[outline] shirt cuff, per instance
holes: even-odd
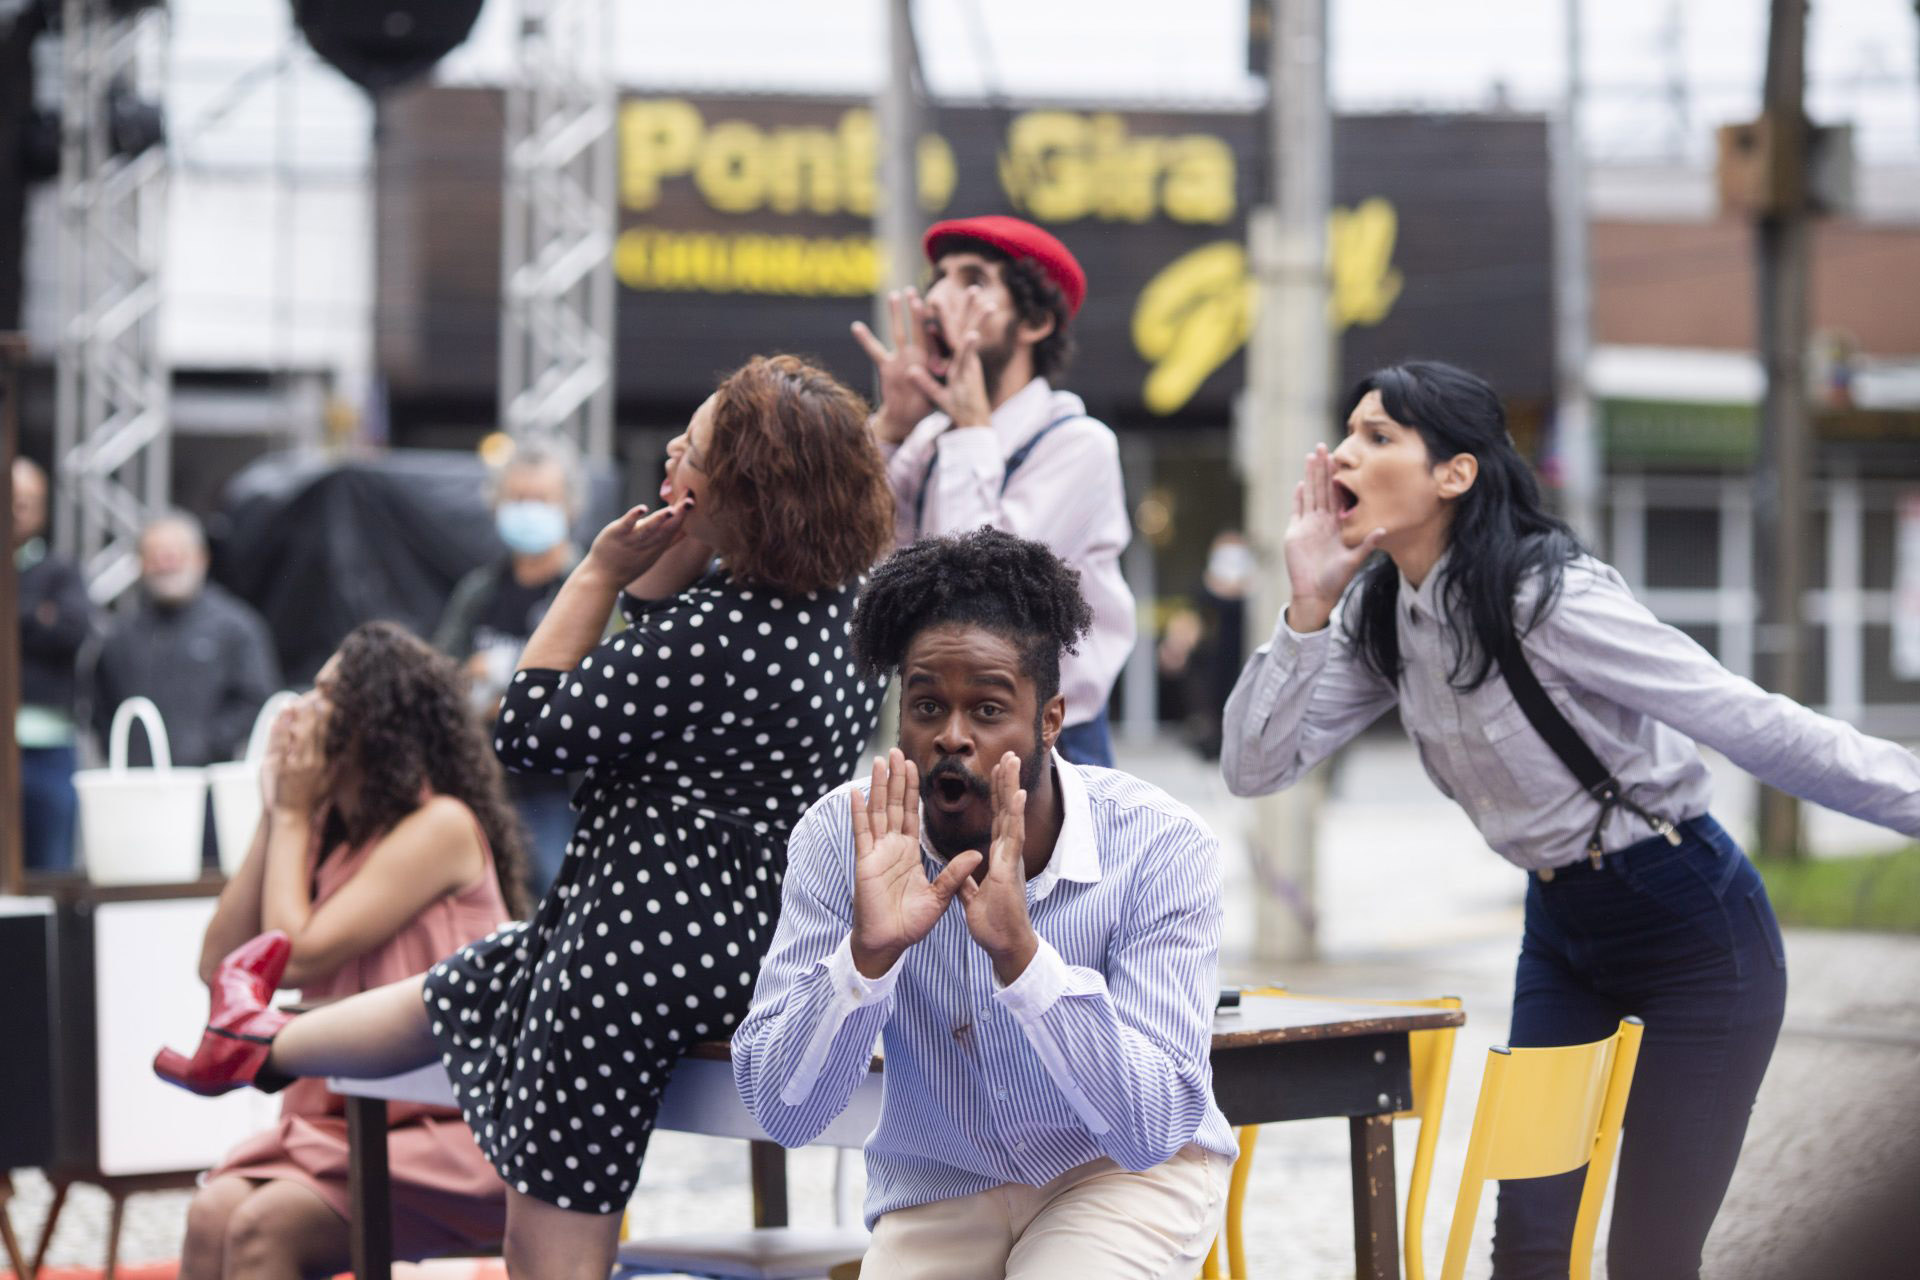
[[[849,934],[825,962],[836,1004],[851,1009],[861,1008],[881,1002],[891,995],[904,961],[905,952],[887,972],[876,979],[868,979],[857,970],[851,955],[851,939]]]
[[[1046,938],[1039,938],[1036,952],[1025,969],[1010,985],[1000,986],[996,977],[993,998],[1023,1023],[1038,1023],[1066,991],[1071,980],[1068,965]]]

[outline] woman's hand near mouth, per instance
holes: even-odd
[[[870,421],[879,438],[895,445],[905,440],[916,425],[935,409],[933,403],[909,373],[917,367],[923,370],[927,359],[925,340],[928,312],[917,292],[910,288],[888,294],[891,349],[881,343],[864,322],[855,321],[851,327],[854,336],[876,366],[881,386],[881,402]]]
[[[1286,610],[1286,623],[1297,632],[1314,632],[1325,626],[1341,595],[1385,535],[1385,529],[1375,528],[1354,546],[1348,546],[1342,518],[1356,510],[1332,479],[1333,461],[1324,444],[1307,456],[1305,479],[1296,486],[1292,514],[1283,542],[1292,595]]]

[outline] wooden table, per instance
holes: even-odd
[[[1350,1127],[1356,1275],[1364,1280],[1398,1280],[1400,1256],[1391,1115],[1412,1105],[1407,1033],[1463,1024],[1459,1010],[1401,1008],[1299,998],[1245,997],[1240,1008],[1216,1014],[1212,1055],[1215,1094],[1228,1121],[1237,1126],[1303,1119],[1346,1117]],[[329,1086],[345,1097],[350,1141],[350,1225],[354,1274],[362,1280],[389,1280],[391,1231],[385,1134],[386,1101],[451,1102],[451,1090],[436,1066],[385,1081],[330,1079]],[[658,1127],[752,1140],[756,1226],[786,1225],[785,1152],[766,1141],[734,1091],[724,1042],[697,1045],[663,1096]],[[878,1118],[880,1090],[878,1063],[845,1112],[818,1141],[827,1145],[860,1146]]]

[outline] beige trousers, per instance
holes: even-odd
[[[1191,1144],[1163,1164],[1143,1172],[1127,1171],[1106,1157],[1069,1170],[1044,1186],[1004,1185],[971,1195],[893,1211],[877,1219],[860,1274],[862,1280],[1049,1280],[1189,1280],[1196,1275],[1220,1227],[1232,1163],[1228,1158]]]

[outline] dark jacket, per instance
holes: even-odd
[[[243,750],[259,708],[281,685],[277,659],[266,625],[251,607],[210,582],[192,601],[178,608],[161,607],[143,596],[138,605],[118,620],[103,645],[93,671],[91,720],[104,754],[115,708],[128,696],[146,696],[156,704],[166,725],[173,764],[194,766],[232,759]],[[148,762],[142,733],[130,737],[129,763]]]
[[[17,579],[20,637],[21,703],[73,715],[77,688],[76,657],[93,632],[96,614],[81,575],[69,560],[45,552],[37,538],[15,558],[21,564]]]

